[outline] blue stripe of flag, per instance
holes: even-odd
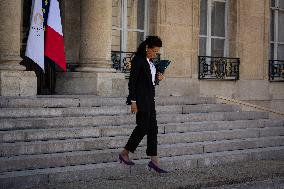
[[[42,7],[43,13],[44,23],[43,24],[44,28],[45,28],[47,24],[47,20],[49,11],[50,4],[50,0],[42,0]]]

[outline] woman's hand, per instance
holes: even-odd
[[[163,81],[161,80],[165,79],[165,77],[162,73],[158,72],[157,74],[157,78],[159,81]]]
[[[131,113],[135,114],[136,112],[137,114],[138,110],[136,102],[132,102],[131,105]]]

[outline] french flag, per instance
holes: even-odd
[[[26,56],[33,60],[35,62],[44,70],[44,57],[47,57],[60,67],[62,69],[66,72],[66,61],[65,56],[64,41],[62,29],[60,11],[59,4],[58,0],[33,0],[32,6],[31,21],[30,31],[29,34],[26,51]]]
[[[48,15],[47,24],[45,34],[45,38],[44,55],[52,60],[61,68],[65,71],[66,71],[66,63],[64,45],[64,41],[62,29],[60,11],[59,4],[58,0],[50,0],[49,14]]]

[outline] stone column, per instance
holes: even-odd
[[[112,0],[80,0],[80,40],[80,46],[79,65],[75,72],[57,73],[56,94],[91,94],[101,96],[125,96],[127,89],[127,82],[124,73],[116,73],[116,70],[112,68],[111,59],[112,22]]]
[[[79,62],[79,55],[80,43],[77,42],[80,41],[80,27],[77,26],[80,26],[80,0],[73,0],[71,1],[64,1],[64,16],[62,19],[62,23],[64,23],[64,39],[66,54],[66,58],[67,64],[74,64]]]
[[[20,3],[16,0],[4,0],[0,2],[0,38],[0,70],[24,70],[26,69],[22,66],[18,64],[22,60],[20,57],[20,33],[21,11],[21,3]]]
[[[81,22],[80,24],[81,28],[80,51],[80,63],[78,71],[87,72],[95,71],[102,72],[114,72],[115,70],[111,68],[111,60],[110,62],[111,54],[111,50],[112,28],[112,0],[82,0],[81,3]]]
[[[35,95],[37,90],[36,88],[37,82],[36,77],[34,72],[25,71],[24,72],[25,68],[19,64],[21,62],[20,51],[21,44],[20,40],[21,14],[21,3],[17,0],[1,0],[0,3],[0,66],[0,96],[23,96]]]

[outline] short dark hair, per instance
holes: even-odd
[[[161,41],[160,37],[156,36],[147,36],[146,40],[141,43],[137,49],[136,54],[137,55],[147,56],[146,55],[146,47],[151,48],[158,47],[162,47],[162,39]]]

